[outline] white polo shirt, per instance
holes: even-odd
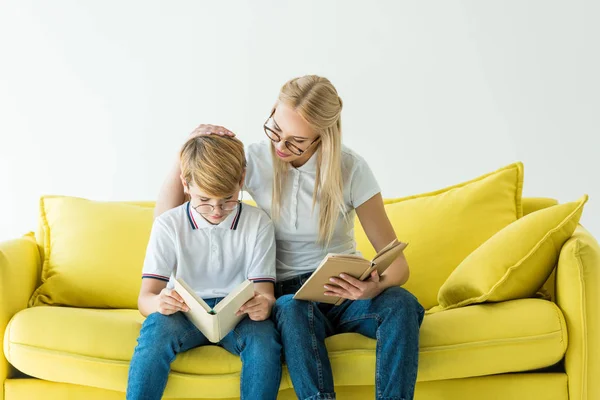
[[[345,219],[341,212],[329,247],[324,248],[318,243],[319,221],[319,206],[318,201],[313,211],[312,206],[316,175],[317,152],[304,165],[298,168],[290,167],[286,186],[283,188],[280,218],[275,222],[277,280],[281,281],[306,273],[314,271],[327,253],[357,254],[354,236],[354,227],[355,209],[381,191],[373,174],[365,160],[351,150],[343,146],[341,163],[342,171],[344,207],[347,214]],[[271,215],[271,208],[273,169],[270,149],[272,145],[270,140],[249,145],[246,151],[247,169],[244,189],[253,197],[259,207]]]
[[[155,219],[152,229],[144,263],[142,277],[158,279],[168,282],[175,278],[182,278],[203,299],[225,296],[246,279],[256,282],[275,282],[275,251],[274,230],[272,222],[262,210],[243,203],[223,221],[217,225],[209,224],[188,202],[164,213]]]

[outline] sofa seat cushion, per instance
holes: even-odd
[[[445,311],[426,316],[421,329],[419,381],[459,378],[535,369],[552,365],[563,357],[566,347],[566,330],[562,315],[554,303],[537,299],[527,299],[495,304],[486,304]],[[85,309],[45,306],[26,309],[18,313],[10,322],[4,339],[5,353],[12,365],[26,374],[45,380],[92,386],[112,390],[125,391],[129,364],[143,319],[137,310],[111,310]],[[189,397],[191,392],[196,397],[234,397],[239,395],[239,375],[241,364],[239,358],[216,346],[204,346],[179,355],[172,365],[172,370],[165,396],[170,397]],[[348,333],[332,336],[326,340],[336,383],[340,386],[355,385],[373,385],[376,341],[358,334]],[[281,390],[291,387],[289,375],[284,369]]]
[[[543,299],[521,299],[504,302],[481,304],[443,311],[425,316],[421,329],[420,339],[419,380],[424,381],[480,376],[511,372],[529,371],[554,365],[563,358],[567,347],[567,335],[566,324],[562,313],[556,304]]]

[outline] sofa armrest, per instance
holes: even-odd
[[[28,234],[21,238],[7,241],[0,243],[0,330],[3,339],[8,322],[19,311],[26,308],[30,297],[38,284],[41,267],[39,250],[33,234]],[[6,359],[2,347],[0,359],[0,383],[3,388],[5,379],[12,376],[12,368]]]
[[[589,232],[580,226],[562,248],[559,258],[556,274],[556,302],[563,312],[566,321],[568,334],[568,345],[565,357],[565,369],[568,377],[569,399],[577,400],[600,399],[600,328],[600,248],[597,242]]]

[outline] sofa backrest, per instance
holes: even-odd
[[[59,196],[49,196],[42,199],[39,231],[36,235],[43,259],[41,275],[42,284],[32,297],[30,305],[48,304],[102,308],[135,308],[140,284],[141,267],[152,222],[154,202],[99,202]],[[527,213],[556,204],[555,200],[543,198],[523,198],[523,212]],[[356,230],[358,248],[367,257],[373,252],[357,219]],[[387,211],[394,226],[404,223],[393,209]],[[417,294],[438,292],[436,286],[429,289],[417,286]],[[386,209],[391,209],[398,199],[386,199]],[[553,284],[549,281],[545,288],[553,294]],[[422,229],[433,228],[423,223]]]

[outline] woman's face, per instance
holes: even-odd
[[[279,103],[272,117],[267,121],[266,126],[280,137],[279,142],[272,141],[272,144],[275,148],[277,156],[283,161],[301,165],[308,160],[318,147],[318,143],[312,143],[319,137],[305,119],[289,106]],[[300,155],[296,155],[290,148],[295,148],[305,152]]]

